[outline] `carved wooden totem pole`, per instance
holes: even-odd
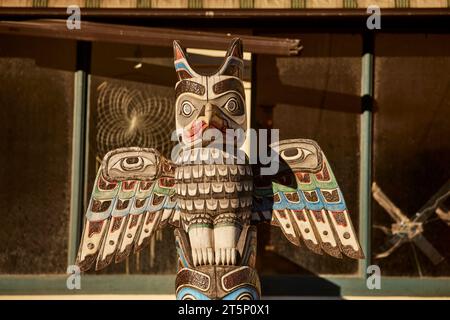
[[[177,152],[173,152],[173,161],[165,158],[154,149],[133,147],[116,149],[106,154],[97,176],[86,217],[86,222],[77,259],[80,270],[87,270],[95,263],[96,269],[104,268],[113,261],[119,262],[146,245],[156,230],[170,225],[175,228],[176,247],[178,254],[178,270],[175,287],[177,299],[259,299],[261,293],[258,275],[255,269],[256,251],[256,223],[267,222],[280,227],[288,240],[297,246],[303,241],[307,248],[318,254],[326,253],[335,257],[342,257],[341,252],[352,258],[364,258],[350,220],[343,197],[325,156],[314,141],[302,139],[280,141],[271,146],[279,155],[279,170],[271,176],[260,176],[258,167],[254,165],[255,177],[247,157],[240,161],[235,146],[227,148],[229,133],[233,130],[247,131],[245,99],[243,83],[243,52],[241,40],[234,38],[219,69],[214,75],[199,75],[189,65],[186,54],[178,43],[174,42],[175,68],[179,79],[175,88],[176,99],[175,108],[177,133],[180,144]],[[206,134],[210,128],[223,134],[223,140],[218,141],[217,136]]]

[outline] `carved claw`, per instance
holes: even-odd
[[[215,260],[217,265],[236,265],[237,257],[237,252],[236,248],[219,248],[215,250]]]
[[[196,227],[189,230],[189,238],[191,246],[192,255],[193,261],[193,266],[204,265],[214,265],[214,258],[212,244],[213,233],[212,229],[204,227]]]
[[[192,254],[193,262],[194,266],[205,265],[213,265],[214,263],[214,258],[212,246],[208,248],[192,248]]]
[[[226,226],[216,226],[214,229],[215,255],[215,260],[217,265],[236,265],[237,261],[237,254],[236,245],[240,235],[241,229],[234,226],[224,225]]]

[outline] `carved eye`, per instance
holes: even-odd
[[[153,163],[150,159],[143,157],[138,156],[135,156],[131,157],[127,157],[122,159],[118,162],[113,165],[112,169],[118,169],[125,172],[130,171],[141,170],[149,165],[153,165]]]
[[[191,116],[194,111],[194,107],[189,101],[185,101],[182,103],[181,110],[182,114],[187,117]]]
[[[312,152],[306,149],[294,147],[295,148],[289,148],[282,151],[281,154],[282,158],[288,161],[296,160],[299,161],[306,159]]]
[[[239,113],[240,109],[239,104],[236,98],[231,98],[226,102],[225,107],[230,113],[235,114]]]

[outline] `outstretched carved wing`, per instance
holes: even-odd
[[[130,254],[133,248],[135,252],[145,246],[154,232],[169,223],[179,227],[179,213],[176,209],[174,182],[174,165],[152,148],[118,148],[106,154],[97,175],[86,215],[86,220],[77,258],[77,264],[82,271],[90,269],[96,260],[96,270],[104,268],[113,261],[120,262]]]
[[[323,251],[332,256],[341,258],[343,252],[346,256],[357,259],[364,257],[351,222],[344,199],[327,159],[315,141],[303,139],[282,140],[281,142],[271,145],[272,151],[279,153],[279,169],[276,175],[272,176],[255,175],[255,187],[253,221],[266,221],[281,228],[287,239],[299,247],[301,238],[309,250],[321,255]]]

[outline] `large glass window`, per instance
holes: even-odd
[[[266,294],[301,294],[297,287],[318,285],[313,294],[324,295],[348,293],[360,295],[407,294],[403,289],[408,286],[416,294],[445,294],[449,284],[450,258],[448,223],[432,211],[421,226],[420,236],[438,252],[440,263],[434,263],[415,241],[406,241],[383,259],[376,255],[389,248],[389,239],[394,239],[398,229],[392,228],[393,218],[370,194],[360,194],[360,188],[375,183],[402,212],[403,216],[412,219],[450,178],[450,126],[450,38],[449,34],[399,33],[374,33],[373,69],[362,75],[363,42],[373,39],[364,34],[306,29],[291,29],[281,26],[270,33],[265,29],[246,30],[245,34],[301,39],[304,48],[299,56],[287,57],[245,53],[244,82],[252,127],[280,129],[280,139],[305,138],[316,140],[328,158],[343,193],[357,234],[365,239],[366,262],[315,255],[303,245],[299,248],[291,244],[277,227],[259,224],[257,266]],[[15,292],[19,289],[11,285],[10,274],[60,274],[41,277],[16,277],[41,294],[45,287],[66,294],[63,282],[58,282],[66,271],[69,251],[75,250],[76,228],[80,229],[97,170],[105,153],[114,148],[132,146],[155,147],[168,157],[174,143],[170,138],[174,125],[174,85],[176,81],[172,48],[92,42],[90,49],[82,53],[73,41],[1,35],[0,58],[0,161],[0,291]],[[120,263],[99,271],[90,270],[85,278],[86,292],[109,289],[112,284],[126,292],[170,293],[176,268],[173,229],[167,228],[155,234],[149,246]],[[222,61],[224,52],[188,48],[194,68],[201,73],[211,73]],[[366,290],[364,265],[380,265],[383,283],[381,292]],[[361,84],[372,84],[374,89],[372,120],[362,115]],[[86,69],[87,81],[74,84],[77,61],[90,58],[90,70]],[[78,179],[82,182],[84,204],[72,207]],[[450,198],[441,207],[441,217],[449,214]],[[359,147],[366,142],[372,147],[372,156]],[[73,146],[85,149],[86,153],[72,154]],[[151,283],[148,288],[138,283],[144,278]],[[369,200],[373,203],[368,211],[363,208]],[[74,108],[74,101],[79,101],[81,110]],[[82,98],[87,88],[87,104]],[[71,169],[83,162],[79,171]]]
[[[256,125],[263,128],[280,129],[280,139],[301,138],[313,139],[320,145],[329,160],[345,198],[355,229],[358,230],[359,219],[358,204],[359,169],[359,119],[361,104],[360,91],[362,39],[360,35],[337,34],[302,34],[283,35],[283,36],[302,39],[304,49],[299,57],[287,57],[257,56],[256,105],[255,113]],[[357,261],[345,258],[341,260],[324,255],[320,256],[308,251],[305,246],[298,248],[289,243],[278,228],[262,226],[268,230],[261,233],[259,256],[263,273],[319,274],[356,274],[358,266]]]
[[[21,274],[64,273],[67,266],[69,219],[71,192],[71,173],[72,137],[75,46],[72,42],[23,37],[2,36],[0,50],[0,181],[0,274]]]
[[[434,34],[384,34],[376,36],[375,49],[375,95],[373,163],[374,171],[373,180],[400,210],[407,217],[411,219],[426,203],[450,178],[450,120],[450,35]],[[448,245],[450,241],[449,226],[432,211],[430,216],[423,223],[423,235],[445,260],[436,265],[413,242],[407,242],[394,250],[386,258],[373,260],[380,267],[384,275],[397,276],[450,276],[450,249]],[[381,253],[393,247],[394,243],[387,243],[388,239],[393,239],[378,228],[373,230],[372,248],[375,255]],[[394,221],[385,210],[374,200],[373,205],[373,226],[390,228]]]

